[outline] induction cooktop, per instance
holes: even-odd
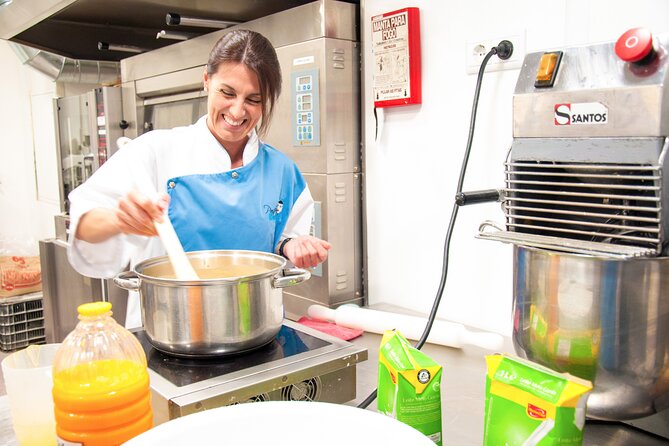
[[[176,386],[181,387],[209,379],[240,371],[264,364],[268,364],[275,361],[318,349],[332,344],[327,341],[298,330],[287,325],[283,325],[274,339],[269,343],[257,349],[235,355],[229,355],[211,358],[186,358],[173,356],[162,352],[153,347],[144,331],[135,332],[146,354],[149,368]]]
[[[154,422],[158,424],[183,415],[226,405],[261,401],[284,400],[298,400],[343,403],[356,398],[356,364],[367,359],[367,350],[363,348],[286,319],[276,337],[264,346],[249,352],[214,358],[185,358],[168,355],[152,347],[145,332],[140,329],[133,332],[146,352],[151,385]]]

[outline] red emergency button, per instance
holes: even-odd
[[[650,31],[645,28],[634,28],[625,32],[617,41],[615,45],[615,52],[624,62],[639,62],[648,56],[653,50],[653,37]]]

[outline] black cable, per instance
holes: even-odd
[[[441,280],[439,286],[424,332],[415,347],[421,349],[428,337],[434,322],[441,299],[447,278],[449,258],[450,246],[452,235],[459,210],[459,206],[454,202],[445,240]],[[470,120],[469,133],[464,156],[457,184],[456,195],[462,192],[467,167],[471,151],[475,127],[476,118],[482,80],[485,68],[490,58],[498,53],[497,47],[494,47],[487,53],[482,62],[478,74]]]
[[[505,40],[501,42],[498,46],[494,47],[487,53],[482,62],[478,74],[470,120],[469,133],[465,152],[458,180],[456,195],[462,192],[463,185],[472,145],[478,104],[482,80],[486,65],[492,56],[497,55],[504,60],[509,58],[513,50],[512,43]],[[447,231],[444,248],[442,272],[439,287],[424,331],[420,339],[415,346],[417,349],[421,349],[428,337],[434,322],[439,307],[446,282],[448,271],[450,244],[459,208],[458,203],[454,203]],[[377,393],[376,389],[363,401],[357,407],[362,408],[366,408],[376,399]]]

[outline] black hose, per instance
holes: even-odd
[[[463,185],[472,145],[475,127],[477,110],[482,80],[486,65],[491,57],[499,53],[503,59],[508,59],[513,48],[510,42],[506,41],[502,41],[498,46],[491,49],[484,58],[479,69],[471,114],[468,138],[459,176],[456,195],[461,193]],[[442,272],[439,287],[425,328],[421,337],[415,346],[417,349],[421,349],[428,337],[433,325],[439,307],[446,282],[448,271],[450,244],[459,208],[458,204],[454,203],[447,231],[444,247]],[[363,401],[357,407],[362,408],[366,408],[376,399],[377,393],[377,388]]]

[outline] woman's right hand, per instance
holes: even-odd
[[[76,232],[76,238],[91,243],[98,243],[121,233],[145,236],[156,236],[157,234],[153,221],[161,222],[165,211],[169,204],[169,195],[162,193],[157,200],[153,200],[147,196],[136,191],[132,191],[119,200],[117,208],[113,209],[105,208],[98,208],[88,211],[80,218]]]
[[[116,211],[117,226],[120,232],[126,234],[132,234],[146,236],[156,236],[157,234],[154,221],[162,222],[164,213],[169,204],[169,196],[163,193],[157,200],[153,200],[147,196],[136,191],[132,191],[119,201]]]

